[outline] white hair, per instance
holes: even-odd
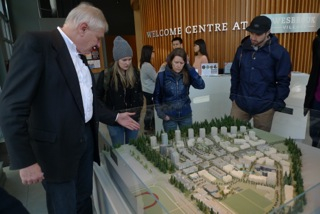
[[[85,2],[81,2],[78,6],[71,10],[66,18],[66,19],[64,24],[74,29],[75,28],[80,24],[85,22],[91,30],[97,30],[104,29],[106,33],[108,30],[108,24],[102,11],[89,3]]]

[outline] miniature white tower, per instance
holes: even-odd
[[[212,137],[217,135],[218,131],[217,127],[211,127],[211,133]]]
[[[181,140],[181,131],[179,130],[175,130],[175,141],[177,142]]]
[[[194,137],[194,130],[191,128],[189,128],[188,131],[188,137],[189,139],[193,139]]]
[[[150,143],[152,148],[157,146],[157,140],[156,136],[151,136],[150,139]]]
[[[230,133],[233,135],[237,134],[237,126],[231,126],[230,129]]]
[[[162,133],[161,135],[161,139],[162,145],[168,145],[168,137],[167,133]]]
[[[245,133],[246,131],[246,126],[240,126],[240,131],[241,133]]]
[[[249,132],[249,137],[252,139],[256,138],[255,137],[255,132],[251,130]]]
[[[222,135],[227,135],[227,127],[223,126],[222,125],[220,132]]]
[[[200,138],[205,138],[205,133],[206,135],[205,131],[205,128],[200,128],[199,131]]]

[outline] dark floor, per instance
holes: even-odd
[[[15,170],[9,170],[9,167],[4,167],[4,171],[6,175],[7,178],[4,187],[10,194],[14,196],[23,203],[23,204],[31,214],[43,214],[47,213],[46,204],[45,193],[43,188],[41,184],[27,185],[23,185],[20,180],[19,171]]]

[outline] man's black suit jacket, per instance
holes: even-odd
[[[7,147],[9,153],[11,169],[20,169],[38,162],[44,173],[45,179],[49,181],[64,181],[72,179],[78,169],[78,163],[81,155],[86,149],[83,139],[83,133],[85,128],[84,111],[78,78],[70,54],[62,37],[58,30],[50,32],[28,32],[16,41],[7,76],[0,99],[0,124],[4,134]],[[100,104],[96,97],[94,80],[92,77],[93,87],[93,116],[90,122],[94,138],[94,160],[99,162],[98,135],[99,115],[102,122],[112,124],[117,114],[109,111],[104,108],[99,108]]]

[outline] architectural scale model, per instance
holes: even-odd
[[[210,128],[210,133],[206,132],[207,128],[199,128],[196,135],[194,129],[180,130],[168,134],[164,132],[157,136],[142,136],[130,145],[121,146],[117,151],[126,161],[135,173],[150,190],[169,213],[237,213],[242,214],[249,213],[262,214],[270,212],[291,200],[303,191],[303,180],[300,173],[301,165],[300,157],[301,153],[295,144],[293,140],[280,138],[272,139],[271,133],[264,133],[264,139],[257,136],[256,131],[243,126],[223,126]],[[303,209],[304,200],[293,202],[283,209],[284,213],[289,213],[291,209]],[[145,206],[143,213],[157,213],[156,203],[149,203],[153,205]],[[136,191],[134,195],[140,195]]]

